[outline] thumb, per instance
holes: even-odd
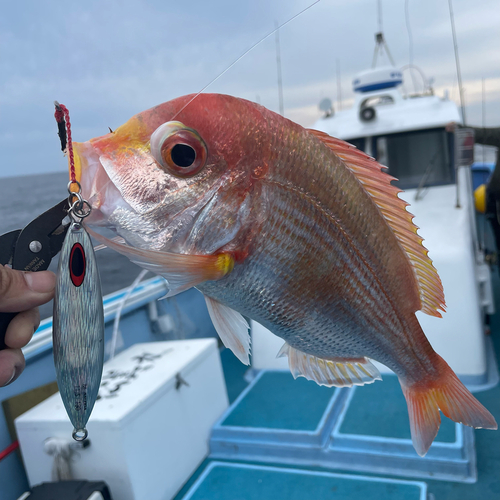
[[[29,272],[19,271],[0,265],[0,312],[18,312],[27,310],[47,302],[53,298],[56,279],[54,273],[49,271]]]

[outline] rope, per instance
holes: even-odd
[[[61,140],[61,149],[68,152],[70,168],[70,179],[72,183],[76,183],[76,175],[74,163],[74,156],[72,143],[71,126],[69,112],[66,106],[55,101],[54,103],[56,110],[54,115],[57,122],[59,131],[58,133]]]
[[[54,482],[74,479],[73,478],[71,467],[71,459],[75,451],[71,448],[72,442],[64,439],[56,438],[48,438],[44,444],[44,451],[48,454],[54,457],[54,459],[51,474],[51,478]]]
[[[15,441],[2,451],[0,451],[0,461],[4,459],[13,452],[17,449],[19,448],[19,442],[17,441]]]

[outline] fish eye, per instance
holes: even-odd
[[[173,162],[178,166],[182,168],[189,167],[193,164],[196,158],[196,153],[195,149],[190,146],[186,144],[177,144],[172,147],[171,153],[171,157]]]
[[[165,171],[179,177],[190,177],[195,175],[201,171],[206,164],[207,156],[207,149],[203,140],[196,131],[186,126],[180,122],[166,122],[156,129],[151,136],[151,153],[155,159]]]

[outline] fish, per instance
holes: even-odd
[[[104,362],[104,318],[100,280],[91,240],[81,223],[73,222],[69,228],[62,247],[59,261],[54,300],[53,329],[53,352],[58,386],[65,409],[74,428],[72,435],[76,441],[84,441],[88,435],[86,427],[98,395]]]
[[[210,316],[223,343],[244,363],[249,365],[250,339],[246,317],[258,322],[286,341],[277,355],[287,356],[291,373],[327,386],[346,387],[371,383],[382,378],[372,359],[391,368],[398,377],[407,402],[412,440],[417,454],[425,455],[436,435],[441,422],[440,411],[452,420],[477,428],[497,429],[495,418],[469,392],[448,365],[431,347],[416,317],[416,310],[439,318],[446,308],[442,284],[404,201],[381,164],[353,146],[316,130],[307,129],[257,104],[230,95],[206,94],[182,96],[140,113],[109,134],[74,145],[76,173],[85,199],[92,205],[92,214],[84,223],[93,236],[141,266],[166,278],[170,297],[194,286],[204,294]],[[99,233],[99,228],[109,229],[118,236],[111,239]]]

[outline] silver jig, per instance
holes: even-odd
[[[74,427],[73,438],[78,441],[83,441],[88,435],[86,426],[98,395],[104,360],[104,320],[102,296],[98,270],[91,240],[82,224],[82,219],[90,214],[90,205],[82,199],[80,193],[70,192],[70,200],[77,198],[71,206],[69,213],[72,221],[61,250],[55,294],[53,316],[53,352],[59,390],[69,418]]]

